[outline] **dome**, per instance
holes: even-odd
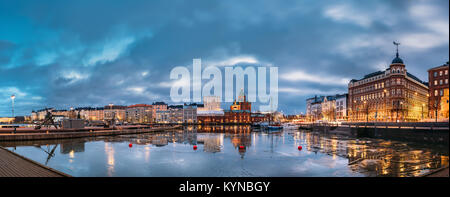
[[[403,64],[403,60],[401,58],[397,57],[392,60],[392,64],[397,63]]]
[[[400,57],[399,59],[399,55],[397,51],[396,56],[392,61],[392,64],[398,63],[403,64],[403,61]]]

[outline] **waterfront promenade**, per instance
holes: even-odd
[[[71,176],[48,167],[26,158],[6,149],[0,147],[0,177],[69,177]]]

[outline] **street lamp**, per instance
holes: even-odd
[[[11,95],[12,107],[12,117],[14,118],[15,117],[14,110],[14,105],[15,95],[13,95],[15,94]]]
[[[422,122],[424,118],[424,114],[423,114],[424,112],[424,108],[425,104],[423,102],[422,107]]]
[[[366,109],[366,125],[368,121],[368,105],[365,104],[368,102],[364,101],[364,105]]]

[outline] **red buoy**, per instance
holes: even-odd
[[[129,145],[130,149],[132,147],[132,143],[130,143]]]
[[[240,149],[244,149],[244,146],[240,145],[242,146],[239,146]]]
[[[197,149],[197,145],[194,145],[193,148],[195,151]]]
[[[302,146],[298,146],[298,150],[302,150]]]

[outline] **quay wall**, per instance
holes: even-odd
[[[360,127],[338,126],[323,126],[312,126],[312,130],[315,131],[330,133],[346,135],[356,137],[378,138],[382,139],[402,141],[409,142],[415,142],[434,143],[448,145],[449,143],[449,132],[448,128],[436,128],[432,129],[428,128],[411,128],[389,127],[366,127],[362,126]]]
[[[114,135],[135,134],[153,132],[162,131],[179,128],[181,126],[176,126],[172,127],[164,127],[145,129],[127,129],[111,130],[89,131],[65,132],[60,132],[38,133],[34,133],[6,134],[0,135],[0,141],[13,141],[36,140],[45,140],[54,139],[77,138],[86,137],[107,136]]]

